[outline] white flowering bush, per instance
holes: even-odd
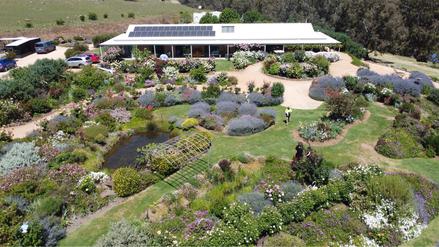
[[[16,169],[17,169],[34,165],[40,165],[43,161],[39,154],[39,147],[36,146],[34,142],[24,142],[22,143],[14,143],[6,153],[1,157],[0,162],[0,175],[4,175]]]
[[[421,234],[422,230],[426,228],[426,225],[419,223],[419,217],[417,213],[416,212],[412,212],[406,217],[400,218],[398,221],[398,228],[402,235],[404,240],[408,241],[409,240],[417,237]]]
[[[233,54],[231,60],[233,64],[236,69],[241,69],[245,68],[250,65],[262,60],[265,58],[265,54],[263,52],[259,51],[238,51]]]
[[[179,74],[179,73],[178,69],[172,66],[168,66],[163,69],[163,73],[162,78],[175,81],[177,78]]]
[[[384,97],[388,97],[392,95],[393,94],[393,90],[388,88],[383,88],[380,92],[380,96]]]
[[[314,121],[310,123],[306,124],[300,123],[299,131],[299,135],[304,139],[310,141],[318,141],[322,142],[327,140],[334,139],[341,133],[345,125],[345,123],[341,121],[324,121],[320,120],[318,121]]]
[[[390,226],[390,218],[394,217],[395,203],[389,200],[383,199],[380,205],[377,205],[374,211],[363,213],[362,218],[364,222],[370,229],[375,230],[379,230]]]
[[[340,60],[340,56],[337,53],[333,52],[321,52],[305,51],[305,56],[309,58],[313,58],[317,56],[322,56],[329,60],[331,62],[336,62]]]

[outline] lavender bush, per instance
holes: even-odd
[[[415,84],[416,84],[420,85],[421,89],[426,86],[430,87],[434,87],[432,79],[430,77],[423,73],[418,71],[414,71],[410,73],[409,79],[415,80]]]
[[[171,106],[176,105],[181,103],[181,99],[180,96],[173,93],[168,93],[166,96],[163,104],[166,106]]]
[[[217,102],[222,102],[226,101],[231,102],[242,103],[246,101],[245,96],[240,94],[236,94],[228,92],[222,92],[219,97],[218,96]]]
[[[216,113],[221,115],[222,114],[228,114],[237,112],[239,106],[237,103],[229,101],[220,101],[222,102],[218,102],[216,106]]]
[[[203,116],[200,122],[200,125],[205,128],[211,130],[216,130],[218,131],[222,129],[224,125],[224,121],[222,117],[214,114],[209,114]]]
[[[198,102],[191,106],[188,115],[190,118],[197,118],[202,117],[210,113],[210,106],[206,103],[202,102]]]
[[[272,109],[268,109],[266,108],[264,109],[258,109],[257,114],[257,115],[261,117],[261,116],[266,115],[272,117],[274,119],[275,119],[277,114],[276,115],[276,110]]]
[[[252,116],[256,114],[257,112],[257,106],[255,104],[251,103],[244,103],[240,105],[238,111],[239,115],[252,115]]]
[[[309,91],[309,96],[313,99],[321,101],[323,101],[327,99],[327,91],[330,89],[335,90],[339,90],[345,87],[345,85],[344,81],[340,78],[335,78],[331,76],[325,76],[314,79],[313,81]]]
[[[260,107],[261,106],[269,106],[280,105],[283,101],[283,97],[275,97],[269,96],[259,93],[254,92],[249,94],[248,95],[248,101],[251,103],[253,103]]]
[[[155,98],[155,93],[151,91],[146,91],[145,93],[141,95],[138,99],[140,106],[144,107],[151,106],[158,107],[159,105]]]
[[[265,129],[265,125],[264,121],[258,118],[252,116],[246,115],[230,120],[227,127],[227,131],[229,135],[234,136],[239,136],[252,134],[260,132],[264,130]]]
[[[252,192],[250,193],[246,193],[238,196],[237,200],[241,203],[244,203],[248,205],[252,210],[254,212],[257,214],[260,214],[264,208],[273,205],[273,203],[269,200],[265,199],[265,195],[263,193],[257,192]]]
[[[186,102],[190,104],[194,104],[200,101],[201,101],[201,92],[195,89],[189,88],[184,88],[181,94],[182,100],[184,102]]]

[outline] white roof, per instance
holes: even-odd
[[[206,45],[245,44],[336,44],[341,43],[336,40],[320,32],[315,31],[311,23],[259,23],[255,24],[250,24],[159,24],[137,25],[130,25],[126,32],[107,41],[101,44],[102,46],[125,45],[193,45],[202,44]],[[129,37],[129,34],[137,27],[152,27],[155,26],[212,26],[212,30],[216,32],[214,36],[207,36],[163,37]],[[234,32],[230,33],[222,32],[222,26],[234,26]]]
[[[15,41],[20,39],[24,39],[27,37],[11,37],[9,38],[0,38],[0,41]]]
[[[21,45],[29,41],[35,40],[37,39],[41,39],[37,37],[33,37],[31,38],[23,38],[10,43],[5,46],[8,47],[13,47]]]

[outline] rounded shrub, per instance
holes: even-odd
[[[198,120],[195,118],[188,118],[186,119],[182,122],[181,127],[186,130],[193,128],[199,124]]]
[[[264,246],[269,247],[289,246],[301,247],[305,247],[306,245],[304,241],[297,237],[283,232],[280,233],[269,237],[264,241]]]
[[[375,148],[377,152],[387,157],[399,159],[408,158],[422,157],[426,154],[424,154],[422,145],[416,142],[415,138],[409,133],[404,129],[398,128],[391,130],[380,137]]]
[[[136,170],[132,168],[124,167],[125,168],[120,168],[115,171],[112,176],[113,181],[114,185],[114,190],[117,195],[121,197],[124,197],[137,193],[142,190],[142,179],[140,175]]]
[[[255,115],[257,112],[257,106],[255,104],[251,103],[244,103],[240,105],[238,111],[239,115]]]
[[[229,121],[227,128],[227,132],[229,135],[236,136],[248,135],[260,132],[264,130],[265,129],[265,125],[264,121],[258,118],[252,116],[246,115],[242,116],[238,117],[240,118],[235,118]]]
[[[283,97],[285,89],[283,84],[279,82],[274,82],[276,83],[273,83],[271,91],[271,96],[274,97]]]
[[[335,78],[331,76],[325,76],[318,78],[314,79],[311,85],[309,92],[309,96],[313,99],[317,100],[322,101],[326,100],[328,97],[327,92],[328,94],[328,90],[337,90],[337,91],[344,87],[345,85],[343,80],[339,78]]]

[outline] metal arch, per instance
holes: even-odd
[[[158,146],[150,151],[150,156],[160,157],[164,158],[168,163],[181,168],[186,166],[198,160],[200,160],[203,155],[207,153],[211,146],[211,138],[199,132],[195,131],[187,134],[170,139],[164,143],[158,144]]]

